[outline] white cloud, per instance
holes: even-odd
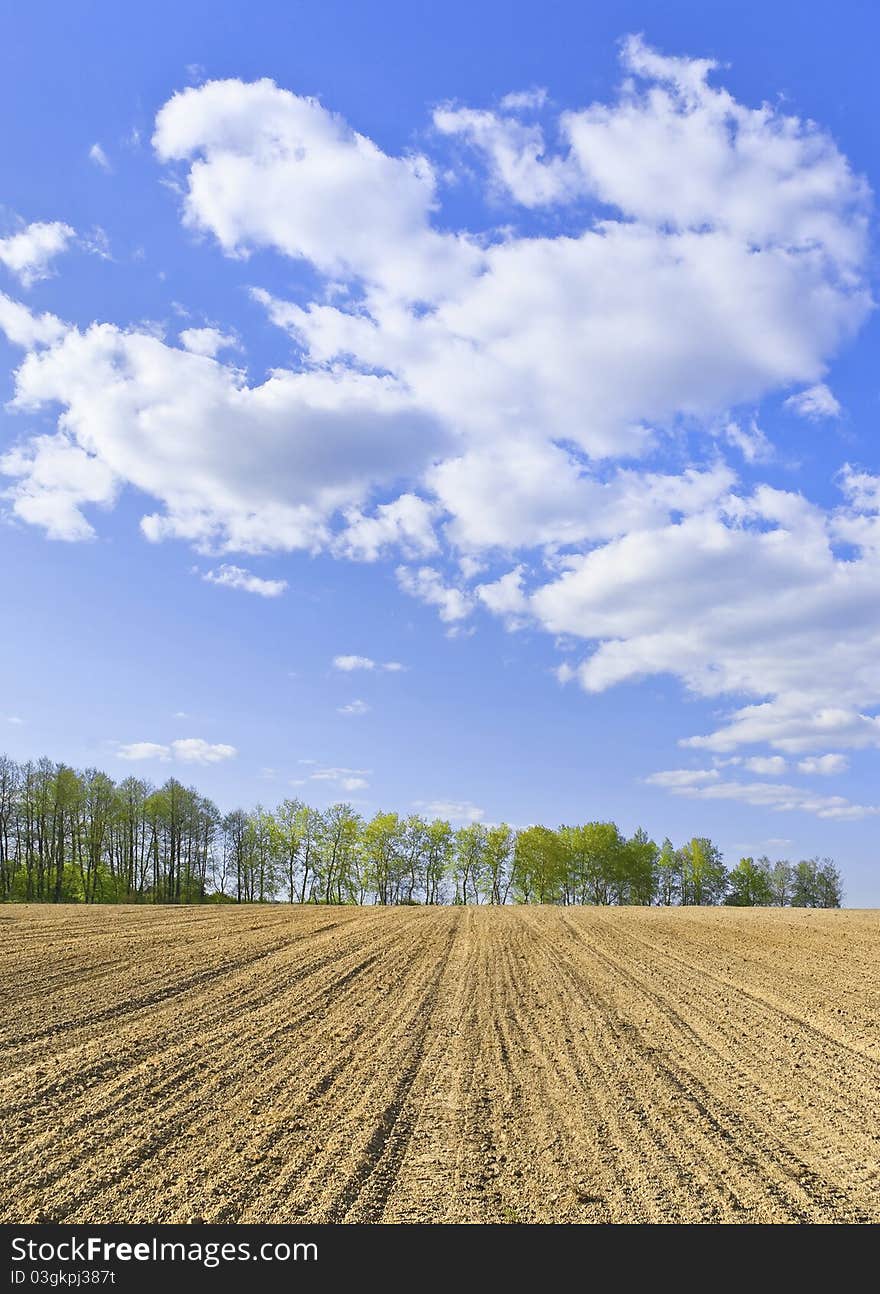
[[[376,666],[375,661],[370,658],[358,655],[338,655],[333,658],[333,667],[338,670],[345,672],[349,672],[357,670],[374,670]]]
[[[216,569],[207,571],[200,577],[205,581],[218,585],[255,594],[267,598],[279,597],[287,588],[287,581],[279,579],[266,579],[255,575],[244,568],[229,564],[223,564]]]
[[[0,292],[0,328],[12,344],[30,350],[38,346],[50,345],[62,339],[66,329],[61,320],[49,313],[35,315],[22,304]]]
[[[706,799],[739,802],[776,811],[800,811],[809,813],[823,819],[842,820],[857,820],[880,814],[880,806],[858,804],[840,796],[818,796],[809,790],[777,783],[725,781],[719,778],[716,770],[707,771],[704,777],[690,770],[671,770],[651,775],[646,779],[648,783],[666,788],[674,794],[696,799]]]
[[[499,102],[502,108],[513,112],[538,110],[546,104],[548,97],[548,93],[546,87],[534,87],[528,90],[506,93]]]
[[[434,125],[442,134],[459,137],[483,154],[489,163],[492,183],[526,207],[537,207],[568,199],[578,193],[580,178],[577,169],[569,159],[547,156],[544,134],[540,126],[522,122],[517,114],[530,104],[522,102],[524,96],[506,96],[502,104],[512,115],[500,116],[494,112],[452,107],[437,108],[433,116]]]
[[[88,154],[90,160],[100,169],[107,173],[111,173],[113,168],[109,158],[103,147],[99,142],[94,142],[90,148]]]
[[[838,774],[847,771],[849,764],[848,758],[844,754],[830,753],[820,756],[808,757],[798,762],[797,766],[799,771],[806,774],[817,774],[825,776]]]
[[[747,463],[763,462],[772,458],[774,453],[772,444],[753,418],[747,428],[735,420],[728,420],[723,429],[724,438],[738,449]]]
[[[339,555],[355,560],[372,562],[394,549],[409,557],[429,556],[440,549],[434,530],[435,506],[415,495],[408,493],[387,504],[378,505],[373,515],[366,515],[356,508],[345,511],[345,526],[333,541],[334,551]]]
[[[34,222],[16,233],[0,239],[0,261],[26,287],[39,280],[49,277],[53,259],[65,251],[75,236],[75,229],[62,222]]]
[[[51,349],[28,355],[17,373],[14,409],[34,411],[56,401],[65,406],[59,440],[82,445],[115,480],[128,482],[161,502],[165,510],[143,518],[143,533],[153,541],[174,537],[188,539],[200,549],[249,552],[322,546],[328,539],[327,519],[338,509],[361,501],[372,482],[417,468],[436,445],[425,417],[413,408],[411,398],[391,379],[353,373],[275,371],[262,385],[248,388],[238,370],[169,346],[152,336],[104,324],[91,326],[84,334],[72,328]],[[14,475],[28,477],[26,456],[14,460]],[[63,491],[60,502],[66,507],[71,491]],[[91,532],[83,518],[81,532]]]
[[[530,597],[532,612],[548,630],[593,640],[597,645],[575,670],[586,690],[598,692],[616,683],[660,673],[674,674],[696,695],[746,694],[760,699],[735,711],[713,734],[688,738],[685,744],[722,753],[744,745],[768,743],[778,750],[793,753],[837,746],[880,745],[880,719],[868,711],[880,703],[880,607],[870,590],[876,587],[880,529],[877,517],[855,513],[848,504],[829,515],[795,494],[760,486],[747,498],[731,495],[719,505],[674,524],[633,531],[588,553],[563,560],[561,572]],[[837,558],[834,545],[841,537],[860,546],[850,561]]]
[[[776,755],[777,756],[756,756],[743,759],[743,767],[749,771],[759,775],[781,775],[787,770],[788,764],[784,757]]]
[[[233,746],[224,744],[212,744],[200,738],[179,739],[167,744],[144,741],[125,744],[118,746],[116,753],[119,758],[130,761],[156,760],[162,762],[167,762],[172,759],[186,763],[209,764],[218,762],[234,757],[237,752]]]
[[[325,781],[340,785],[345,791],[351,791],[365,789],[369,786],[368,777],[371,770],[329,767],[319,769],[309,775],[309,780],[316,781]]]
[[[369,712],[371,708],[367,703],[360,699],[356,699],[348,703],[337,708],[339,713],[348,716],[360,716]]]
[[[430,818],[436,818],[448,820],[454,823],[471,823],[478,822],[485,817],[485,810],[468,801],[455,801],[440,799],[414,801],[414,807]]]
[[[266,79],[248,84],[235,80],[217,81],[176,94],[158,113],[153,143],[160,160],[190,162],[184,216],[189,226],[211,231],[229,254],[245,255],[256,246],[271,246],[287,255],[312,261],[321,271],[331,275],[359,274],[415,299],[433,291],[438,277],[468,267],[475,255],[464,240],[432,232],[428,220],[436,197],[432,166],[422,157],[392,158],[313,99],[294,95]]]
[[[222,349],[238,349],[240,343],[234,334],[225,334],[219,329],[212,327],[194,327],[182,330],[179,335],[180,342],[186,350],[194,354],[214,358]]]
[[[333,658],[333,668],[345,672],[351,672],[357,670],[365,670],[369,671],[378,670],[386,672],[401,672],[406,668],[402,663],[394,661],[384,662],[377,662],[368,657],[357,655],[338,655]]]
[[[119,484],[108,466],[99,456],[89,453],[63,432],[50,436],[37,436],[0,456],[0,473],[20,479],[18,484],[3,492],[2,497],[12,498],[14,514],[23,521],[43,527],[48,538],[66,541],[79,541],[93,538],[95,532],[81,511],[81,506],[86,503],[109,507],[115,500]]]
[[[446,153],[472,149],[491,193],[506,202],[504,227],[479,236],[443,218],[441,167],[418,156],[391,156],[318,103],[263,82],[215,81],[174,96],[158,114],[153,146],[180,181],[184,220],[236,258],[264,248],[307,263],[317,284],[310,300],[288,303],[257,289],[253,297],[296,342],[295,359],[252,386],[238,367],[105,323],[80,331],[0,299],[0,320],[31,350],[18,371],[13,409],[29,414],[60,410],[57,434],[33,436],[3,458],[13,514],[65,539],[90,537],[89,506],[110,506],[128,484],[157,503],[141,525],[148,539],[182,538],[206,552],[318,551],[369,562],[394,552],[401,589],[431,605],[454,633],[477,606],[585,643],[583,659],[560,670],[592,692],[652,674],[672,674],[695,696],[735,696],[739,707],[690,743],[720,753],[759,742],[789,754],[880,743],[877,477],[852,467],[841,473],[842,507],[821,509],[792,492],[759,485],[747,495],[719,455],[732,442],[754,470],[773,450],[754,410],[765,396],[799,389],[808,410],[830,409],[824,382],[829,360],[872,308],[865,274],[868,191],[826,132],[768,102],[754,109],[733,99],[708,60],[665,57],[633,38],[624,44],[625,81],[612,99],[536,121],[516,115],[547,104],[519,93],[494,110],[456,106],[437,110]],[[634,457],[672,446],[674,469],[644,468]],[[503,555],[507,575],[466,586]],[[522,210],[543,205],[559,220],[537,222]]]
[[[826,384],[820,382],[786,399],[785,406],[801,416],[814,421],[826,418],[839,418],[842,412],[841,405]]]
[[[196,738],[177,739],[171,743],[171,750],[174,758],[187,763],[210,764],[220,762],[234,757],[237,753],[236,748],[227,744],[212,744],[202,739]]]
[[[478,585],[474,591],[475,595],[491,612],[504,618],[509,628],[516,629],[524,624],[529,610],[528,600],[523,589],[523,581],[524,567],[520,565],[493,582]]]
[[[15,715],[8,715],[6,718],[6,722],[11,725],[18,726],[25,724],[25,720],[19,716]]]
[[[714,769],[707,770],[699,769],[676,769],[657,772],[648,776],[645,780],[648,784],[655,785],[678,792],[709,783],[717,782],[721,775]]]
[[[303,371],[280,369],[250,388],[238,370],[105,324],[68,335],[45,356],[27,359],[18,376],[18,408],[60,407],[64,427],[120,480],[159,500],[160,510],[143,520],[148,538],[176,537],[224,551],[327,547],[343,556],[372,560],[392,546],[419,557],[438,551],[431,501],[415,491],[437,490],[456,545],[522,547],[532,543],[581,543],[590,538],[591,502],[639,486],[632,476],[609,486],[586,459],[639,453],[682,418],[715,424],[727,409],[795,382],[819,382],[828,357],[870,309],[863,273],[866,191],[826,134],[776,108],[747,108],[709,84],[706,61],[664,58],[631,40],[624,51],[631,78],[612,102],[562,114],[563,151],[543,156],[518,117],[497,117],[529,135],[518,156],[537,185],[561,171],[577,177],[578,195],[602,203],[602,219],[579,209],[568,236],[520,236],[515,229],[488,241],[434,227],[439,194],[433,166],[421,157],[389,155],[318,103],[271,83],[211,82],[175,95],[158,114],[153,144],[161,160],[181,166],[186,223],[210,233],[230,256],[265,246],[306,261],[328,281],[305,306],[257,294],[274,320],[295,334],[304,356]]]
[[[116,751],[117,756],[123,760],[136,761],[157,760],[165,763],[171,758],[170,749],[167,745],[145,741],[120,745]]]
[[[437,606],[440,619],[445,622],[452,623],[464,619],[471,613],[472,605],[468,595],[458,588],[445,585],[439,572],[429,567],[422,567],[415,569],[399,566],[396,571],[398,583],[403,591],[430,605]]]

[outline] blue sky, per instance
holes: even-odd
[[[9,8],[0,60],[0,175],[0,445],[4,618],[0,745],[21,759],[39,754],[160,780],[173,772],[229,806],[299,796],[517,824],[610,818],[675,840],[706,833],[734,860],[742,853],[836,857],[852,904],[880,903],[876,850],[880,729],[880,497],[876,347],[877,19],[871,6],[645,4],[310,5],[154,4],[148,13],[104,4]]]

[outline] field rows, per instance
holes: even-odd
[[[880,915],[875,913],[710,909],[272,908],[10,908],[0,909],[0,1219],[5,1220],[113,1221],[550,1222],[880,1222]]]

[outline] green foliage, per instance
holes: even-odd
[[[29,902],[142,903],[259,902],[417,904],[503,904],[509,902],[563,904],[710,904],[836,907],[843,901],[839,870],[829,858],[790,862],[743,858],[729,874],[714,843],[697,836],[677,851],[667,838],[659,848],[641,827],[628,839],[613,822],[596,821],[554,829],[538,824],[516,830],[505,824],[470,823],[455,830],[449,822],[381,811],[365,822],[349,804],[339,803],[321,811],[289,797],[271,811],[261,806],[221,813],[212,802],[172,777],[158,788],[132,776],[117,784],[97,769],[77,770],[45,759],[20,764],[0,756],[0,900]]]
[[[728,879],[728,892],[724,903],[733,906],[771,906],[773,899],[773,888],[768,869],[760,860],[757,864],[752,857],[745,857],[730,871]]]

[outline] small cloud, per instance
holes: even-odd
[[[756,756],[745,759],[743,765],[746,769],[754,773],[764,775],[780,775],[787,770],[787,761],[781,756]],[[733,763],[732,759],[722,763]]]
[[[232,334],[226,334],[213,327],[186,328],[180,332],[179,339],[184,348],[191,353],[205,357],[214,358],[222,349],[237,349],[241,346],[237,337]]]
[[[358,655],[338,655],[333,658],[333,667],[338,670],[345,672],[351,672],[357,670],[373,670],[375,667],[375,662],[370,658]]]
[[[486,569],[486,563],[470,555],[465,554],[459,558],[458,564],[463,576],[466,580],[470,580]]]
[[[283,580],[260,578],[244,568],[229,564],[223,564],[215,570],[209,571],[201,575],[203,581],[269,598],[279,597],[287,589],[287,582]]]
[[[351,702],[337,708],[339,713],[348,716],[358,716],[363,715],[369,712],[371,707],[367,703],[360,699],[356,699]]]
[[[185,763],[210,764],[234,757],[238,753],[233,746],[219,743],[214,745],[200,738],[179,739],[167,744],[144,741],[124,744],[117,747],[116,754],[121,759],[134,762],[155,760],[161,762],[167,762],[172,759]]]
[[[724,439],[738,449],[747,463],[767,462],[774,457],[774,448],[753,417],[749,426],[745,427],[733,420],[728,421],[723,430]]]
[[[195,62],[187,64],[185,68],[187,79],[189,83],[194,85],[203,83],[207,78],[206,68],[201,63]]]
[[[415,569],[401,565],[396,568],[397,581],[403,591],[430,605],[436,606],[441,620],[447,623],[453,623],[464,619],[469,616],[473,608],[472,599],[467,593],[456,587],[445,585],[440,574],[436,569],[426,566]],[[447,636],[456,636],[454,632]]]
[[[300,758],[297,762],[301,765],[315,765],[318,761],[314,759],[308,758]]]
[[[377,662],[368,657],[357,655],[338,655],[333,658],[333,668],[343,672],[352,672],[358,670],[372,671],[377,670],[388,672],[400,672],[405,670],[406,666],[399,662],[394,661],[384,662]]]
[[[797,767],[800,772],[807,774],[814,774],[828,776],[845,772],[849,767],[849,761],[846,755],[835,753],[824,755],[807,757],[797,763]]]
[[[175,711],[172,717],[176,719],[185,719],[190,717],[188,713],[180,710],[176,712]]]
[[[72,227],[60,221],[35,222],[4,238],[0,238],[0,261],[27,289],[34,283],[51,275],[53,259],[67,250],[77,233]]]
[[[716,769],[706,770],[677,769],[656,772],[646,777],[645,782],[650,785],[655,785],[670,789],[678,789],[692,787],[716,781],[720,775]]]
[[[103,147],[99,142],[94,142],[90,148],[88,154],[89,159],[97,166],[106,173],[111,173],[113,168],[109,159]]]
[[[530,89],[506,94],[500,99],[500,106],[504,109],[514,112],[521,111],[538,110],[546,104],[549,93],[545,87],[535,87]]]
[[[237,753],[236,747],[223,743],[212,744],[202,739],[192,738],[174,740],[170,745],[175,759],[187,763],[210,764],[219,762],[235,757]]]
[[[470,802],[452,801],[438,799],[429,801],[419,800],[413,802],[414,807],[420,810],[430,817],[445,819],[455,822],[470,823],[478,822],[485,817],[485,811],[477,806]]]
[[[129,761],[137,761],[156,760],[167,763],[171,757],[170,749],[167,745],[150,742],[135,742],[119,746],[116,752],[118,758]]]
[[[7,723],[15,726],[22,725],[26,722],[24,719],[16,715],[10,715],[5,718]]]
[[[309,775],[309,781],[322,781],[337,784],[347,791],[359,790],[367,788],[369,784],[367,779],[370,769],[355,769],[335,767],[318,768]]]
[[[811,387],[786,399],[783,406],[800,416],[815,421],[827,418],[839,418],[842,412],[842,407],[827,385],[823,383]]]
[[[105,230],[100,226],[95,226],[92,231],[81,239],[81,246],[88,252],[104,260],[112,260],[109,238]]]

